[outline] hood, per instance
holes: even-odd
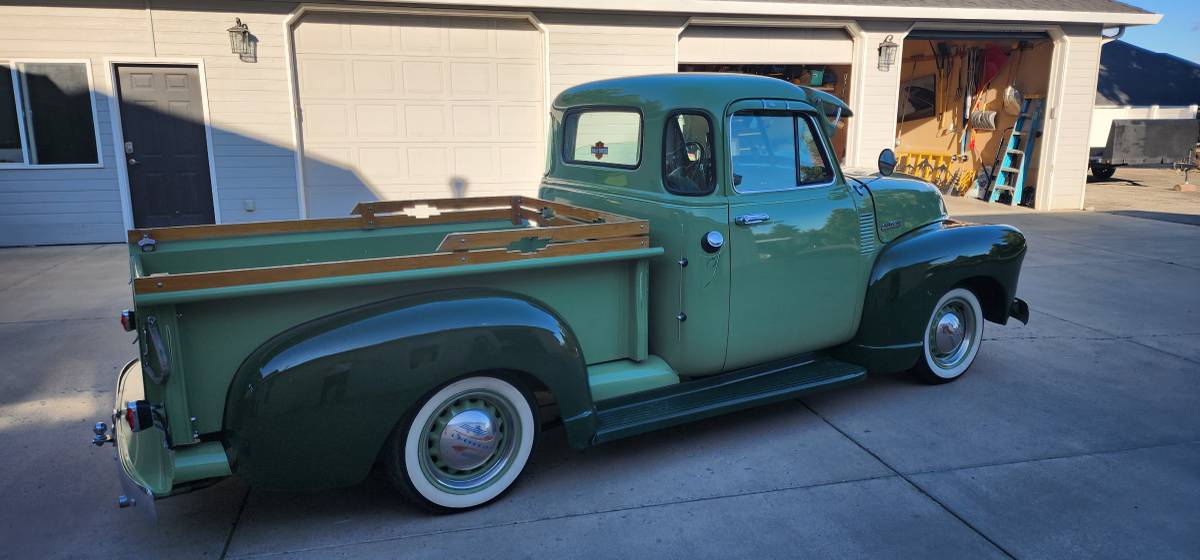
[[[925,225],[945,219],[947,214],[942,195],[936,187],[918,178],[902,175],[895,175],[888,177],[875,176],[860,179],[870,190],[874,203],[878,233],[881,241],[887,243],[908,232]]]

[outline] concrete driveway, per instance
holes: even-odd
[[[157,528],[114,506],[119,491],[110,450],[89,447],[90,425],[109,411],[117,369],[134,355],[132,336],[119,330],[117,312],[128,305],[127,270],[122,246],[0,249],[0,441],[5,451],[0,477],[5,507],[0,508],[1,557],[237,557],[288,553],[303,557],[543,557],[841,557],[1196,558],[1200,546],[1200,227],[1116,215],[1014,213],[1001,218],[1024,229],[1031,245],[1019,293],[1034,309],[1030,326],[987,326],[987,341],[972,371],[959,382],[937,387],[919,385],[904,376],[879,376],[852,388],[737,414],[577,452],[566,447],[558,431],[545,434],[520,485],[499,503],[466,514],[432,517],[398,500],[378,478],[345,490],[288,494],[251,491],[235,479],[196,493],[160,501]]]

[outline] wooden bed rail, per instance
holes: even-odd
[[[401,201],[364,202],[354,206],[355,217],[344,218],[129,230],[129,242],[220,238],[230,236],[388,228],[428,224],[510,220],[517,228],[448,233],[432,253],[185,273],[160,273],[134,278],[134,293],[158,293],[322,278],[327,277],[482,264],[550,257],[624,251],[649,248],[649,222],[619,215],[526,197],[513,196]],[[410,213],[419,206],[435,212],[422,218]]]
[[[576,223],[614,223],[632,221],[628,217],[522,196],[490,196],[484,197],[365,202],[358,203],[352,211],[352,217],[253,222],[213,225],[203,225],[132,229],[127,232],[128,243],[137,243],[145,238],[156,242],[222,238],[227,237],[386,228],[477,221],[506,220],[518,225],[525,220],[548,226]],[[422,207],[434,212],[421,217],[413,211]]]

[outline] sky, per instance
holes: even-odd
[[[1200,3],[1196,0],[1119,0],[1140,8],[1163,15],[1162,19],[1157,25],[1129,27],[1122,40],[1153,51],[1169,53],[1200,64]]]

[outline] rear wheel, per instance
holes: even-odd
[[[912,371],[919,379],[932,384],[946,383],[961,377],[973,363],[982,340],[984,318],[979,301],[971,291],[963,288],[955,288],[944,294],[934,306],[924,333],[922,357]]]
[[[525,467],[531,452],[536,434],[534,412],[526,393],[506,380],[484,376],[466,378],[447,385],[428,398],[416,412],[393,432],[385,450],[385,467],[395,486],[414,502],[437,512],[463,511],[483,505],[497,498],[511,487]]]

